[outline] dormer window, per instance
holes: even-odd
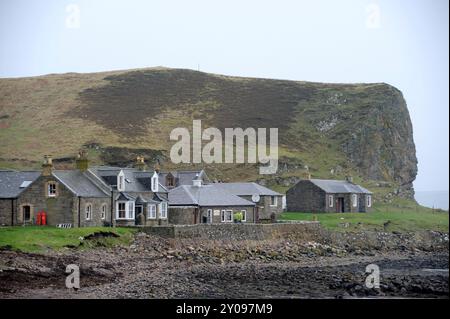
[[[151,179],[151,191],[154,192],[158,192],[159,188],[159,178],[157,173],[155,171]]]
[[[123,171],[120,171],[120,172],[117,177],[117,189],[120,191],[124,191],[125,189],[125,177]]]
[[[172,175],[168,175],[166,179],[166,184],[168,187],[172,187],[175,186],[175,180],[173,176]]]

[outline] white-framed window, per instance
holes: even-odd
[[[366,195],[366,205],[367,207],[371,207],[372,204],[371,195]]]
[[[233,220],[233,211],[231,210],[222,210],[221,215],[221,221],[224,222],[232,222]]]
[[[207,223],[212,223],[213,215],[213,210],[211,209],[207,209]]]
[[[126,219],[126,202],[117,202],[117,213],[116,218],[119,219]]]
[[[242,220],[240,221],[245,222],[246,222],[246,218],[247,212],[246,210],[241,210],[242,216]]]
[[[85,210],[85,216],[86,220],[91,220],[92,218],[92,204],[88,203],[87,205],[86,203]]]
[[[329,207],[333,207],[334,203],[334,196],[332,195],[328,195],[328,205]]]
[[[106,217],[107,204],[106,206],[106,204],[102,204],[101,208],[101,212],[100,212],[101,218],[103,221]]]
[[[55,197],[57,193],[56,187],[56,182],[49,182],[47,185],[47,193],[48,197]]]
[[[127,211],[127,215],[128,219],[134,219],[135,217],[135,203],[133,201],[129,201],[127,207],[128,208]]]
[[[271,196],[270,199],[270,206],[277,206],[277,196]]]
[[[147,210],[148,214],[147,215],[149,219],[156,219],[156,205],[152,204],[150,205],[148,205]]]
[[[166,219],[167,217],[167,202],[161,202],[160,205],[160,218],[162,219]]]
[[[357,207],[358,205],[358,195],[356,194],[352,194],[352,203],[353,207]]]

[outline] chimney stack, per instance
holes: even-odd
[[[145,171],[146,167],[145,161],[143,156],[137,156],[136,159],[135,168],[136,168],[140,171]]]
[[[51,155],[44,155],[44,161],[42,165],[42,175],[45,176],[51,176],[53,168],[52,159]]]
[[[160,169],[160,165],[158,160],[154,166],[155,173],[156,171],[159,175]]]
[[[347,175],[349,176],[346,176],[346,181],[350,183],[353,183],[353,177],[351,175]]]
[[[87,152],[84,150],[80,150],[77,157],[76,162],[76,169],[77,169],[81,171],[85,171],[88,169],[89,165],[88,157],[87,156]]]

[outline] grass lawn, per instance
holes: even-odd
[[[369,213],[321,213],[315,214],[311,213],[289,212],[283,213],[280,219],[285,220],[312,220],[316,217],[322,226],[329,229],[346,231],[349,230],[372,230],[392,232],[394,231],[405,232],[409,231],[412,232],[422,230],[431,230],[449,232],[449,216],[448,212],[416,211],[395,211],[376,211]],[[388,225],[385,227],[385,222]]]
[[[134,229],[128,228],[91,227],[81,228],[62,229],[48,226],[28,226],[26,227],[17,226],[13,227],[0,227],[0,247],[9,246],[13,249],[29,252],[42,252],[50,249],[55,250],[61,249],[67,245],[71,245],[78,246],[81,242],[80,238],[99,231],[113,232],[121,237],[110,237],[91,241],[93,242],[83,244],[82,249],[91,247],[100,243],[103,246],[110,247],[116,245],[129,244],[133,237]]]

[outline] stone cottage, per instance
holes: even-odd
[[[24,171],[0,170],[0,225],[4,226],[17,224],[17,220],[32,220],[32,212],[30,207],[18,207],[17,203],[20,195],[25,189],[42,174],[38,171]],[[18,216],[19,213],[22,216]]]
[[[283,195],[263,186],[253,182],[236,182],[234,183],[219,183],[215,184],[217,188],[223,191],[240,197],[256,204],[255,209],[256,220],[259,222],[268,222],[277,220],[279,216],[283,211]]]
[[[0,178],[5,181],[0,189],[0,223],[7,225],[14,225],[35,224],[38,212],[46,212],[48,225],[68,224],[72,227],[115,225],[119,226],[130,225],[156,225],[168,224],[168,204],[167,189],[160,185],[158,171],[146,171],[143,158],[138,157],[134,168],[107,167],[102,166],[90,167],[85,152],[80,152],[76,162],[76,168],[72,170],[54,170],[51,156],[46,156],[41,172],[0,172]]]
[[[370,212],[372,205],[372,193],[368,190],[359,185],[353,183],[351,179],[344,180],[303,179],[299,181],[296,185],[289,189],[286,194],[287,206],[287,210],[293,212],[365,212]]]
[[[193,180],[192,185],[182,185],[169,191],[169,205],[170,215],[169,222],[175,224],[218,223],[227,223],[233,221],[232,215],[237,212],[241,212],[243,216],[243,222],[249,223],[260,222],[275,221],[282,211],[282,195],[258,184],[254,183],[217,183],[203,184],[201,177]]]

